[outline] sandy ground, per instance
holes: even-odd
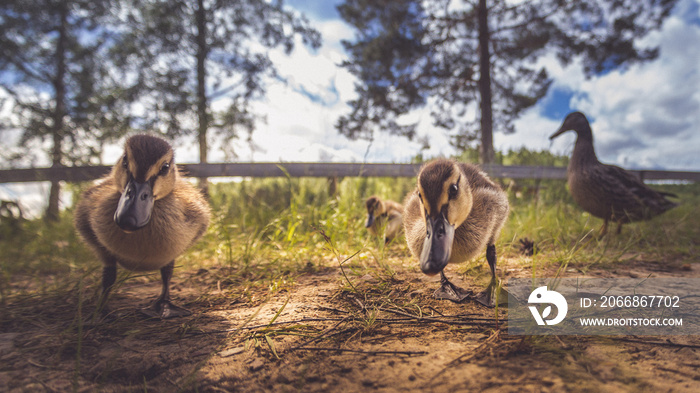
[[[243,290],[228,280],[222,269],[192,271],[176,269],[172,297],[194,312],[190,317],[168,320],[147,319],[137,312],[158,294],[160,283],[150,278],[131,278],[120,286],[110,300],[111,315],[96,322],[90,319],[98,277],[81,292],[80,284],[62,293],[20,296],[2,307],[0,326],[0,391],[14,392],[115,391],[281,392],[304,391],[452,392],[456,391],[529,392],[589,391],[594,392],[700,392],[700,336],[596,336],[531,337],[509,336],[505,328],[506,311],[489,309],[471,302],[458,304],[431,298],[439,279],[420,274],[416,268],[399,263],[392,265],[393,274],[377,268],[363,276],[351,275],[352,287],[335,267],[326,267],[273,283],[274,289],[253,287]],[[658,263],[632,262],[611,269],[589,270],[587,276],[650,275],[654,277],[700,276],[700,263],[679,267]],[[506,260],[499,266],[503,277],[527,277],[529,273]],[[457,285],[477,289],[480,283],[459,279],[452,269],[449,274]]]

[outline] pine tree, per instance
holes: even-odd
[[[655,58],[659,54],[655,48],[638,48],[635,42],[660,26],[678,0],[531,0],[516,2],[501,0],[346,0],[338,9],[343,19],[356,29],[355,39],[343,43],[351,58],[343,64],[362,81],[357,88],[359,98],[350,102],[351,113],[340,118],[337,124],[340,133],[350,138],[371,138],[376,129],[413,138],[417,124],[406,124],[399,118],[414,109],[429,106],[435,125],[450,131],[453,145],[462,149],[479,138],[480,162],[491,163],[494,159],[492,131],[514,132],[513,121],[526,109],[532,106],[545,95],[551,82],[546,69],[536,61],[542,56],[553,52],[564,65],[581,58],[587,76]]]
[[[120,97],[128,89],[111,66],[109,59],[110,48],[119,38],[110,22],[112,2],[105,0],[6,0],[0,6],[0,86],[8,96],[3,105],[10,105],[12,115],[2,120],[2,129],[19,131],[21,135],[14,159],[21,161],[38,148],[46,152],[53,168],[69,164],[84,164],[99,161],[102,144],[117,138],[128,128],[129,120],[125,110],[126,103]],[[46,215],[49,221],[58,220],[60,185],[59,181],[52,181]]]
[[[172,138],[184,136],[196,136],[199,145],[200,163],[207,163],[212,131],[229,157],[234,154],[230,146],[230,141],[242,137],[240,130],[252,133],[259,116],[250,109],[250,101],[264,95],[266,78],[275,76],[275,69],[267,54],[269,49],[281,46],[289,54],[294,48],[296,39],[300,38],[304,44],[317,49],[320,45],[320,34],[312,28],[304,17],[284,7],[283,1],[248,0],[228,1],[152,1],[135,1],[124,19],[130,25],[132,47],[124,52],[125,59],[137,58],[141,60],[132,64],[143,89],[142,103],[145,108],[140,124],[144,129],[160,132]],[[227,103],[225,109],[213,110],[212,104],[217,100]],[[201,187],[206,193],[206,179],[201,179]]]

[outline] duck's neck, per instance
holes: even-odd
[[[574,165],[579,166],[598,162],[598,160],[594,150],[592,134],[590,128],[583,130],[579,130],[577,138],[571,159],[570,165]]]

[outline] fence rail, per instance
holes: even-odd
[[[186,176],[197,177],[283,177],[288,175],[292,177],[415,177],[421,164],[389,164],[373,163],[369,164],[353,163],[212,163],[210,164],[185,164],[179,166]],[[111,166],[88,166],[86,167],[63,167],[16,169],[0,170],[0,183],[55,181],[63,181],[76,182],[93,180],[108,174]],[[532,179],[566,179],[566,167],[481,165],[482,169],[495,178]],[[632,170],[631,172],[646,180],[677,180],[700,181],[700,172],[684,171]]]

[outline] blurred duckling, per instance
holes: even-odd
[[[75,212],[75,225],[84,241],[93,248],[103,263],[102,292],[101,302],[105,301],[116,278],[117,264],[131,271],[147,271],[160,270],[162,282],[162,293],[150,306],[142,311],[149,316],[167,318],[191,315],[190,311],[175,305],[170,300],[170,282],[174,267],[174,260],[203,235],[208,226],[210,215],[209,205],[199,190],[183,179],[175,165],[173,149],[165,140],[149,135],[134,135],[125,142],[125,152],[107,176],[97,182],[83,193]]]
[[[592,133],[590,125],[585,115],[580,112],[573,112],[568,114],[560,128],[549,138],[553,139],[567,131],[572,130],[577,133],[576,143],[567,170],[568,184],[572,197],[578,205],[591,214],[604,220],[600,235],[606,235],[609,221],[618,222],[617,233],[621,232],[622,224],[642,220],[647,220],[678,205],[668,200],[666,196],[677,197],[674,194],[656,191],[648,187],[636,176],[617,166],[603,164],[599,162],[594,150]]]
[[[472,292],[463,290],[449,282],[443,271],[447,263],[456,263],[468,261],[486,249],[486,258],[491,271],[491,281],[487,289],[476,296],[476,301],[491,307],[495,305],[494,294],[497,282],[496,275],[496,252],[495,243],[506,220],[509,210],[507,195],[476,166],[445,159],[438,159],[423,166],[418,175],[416,190],[408,194],[404,203],[404,226],[407,242],[413,256],[419,259],[421,270],[428,275],[441,274],[441,287],[434,293],[434,297],[459,302],[472,296]]]
[[[400,233],[402,226],[402,214],[403,208],[401,204],[390,200],[383,200],[376,196],[371,196],[366,200],[367,218],[365,226],[371,234],[377,236],[384,227],[384,234],[385,244],[391,241]]]

